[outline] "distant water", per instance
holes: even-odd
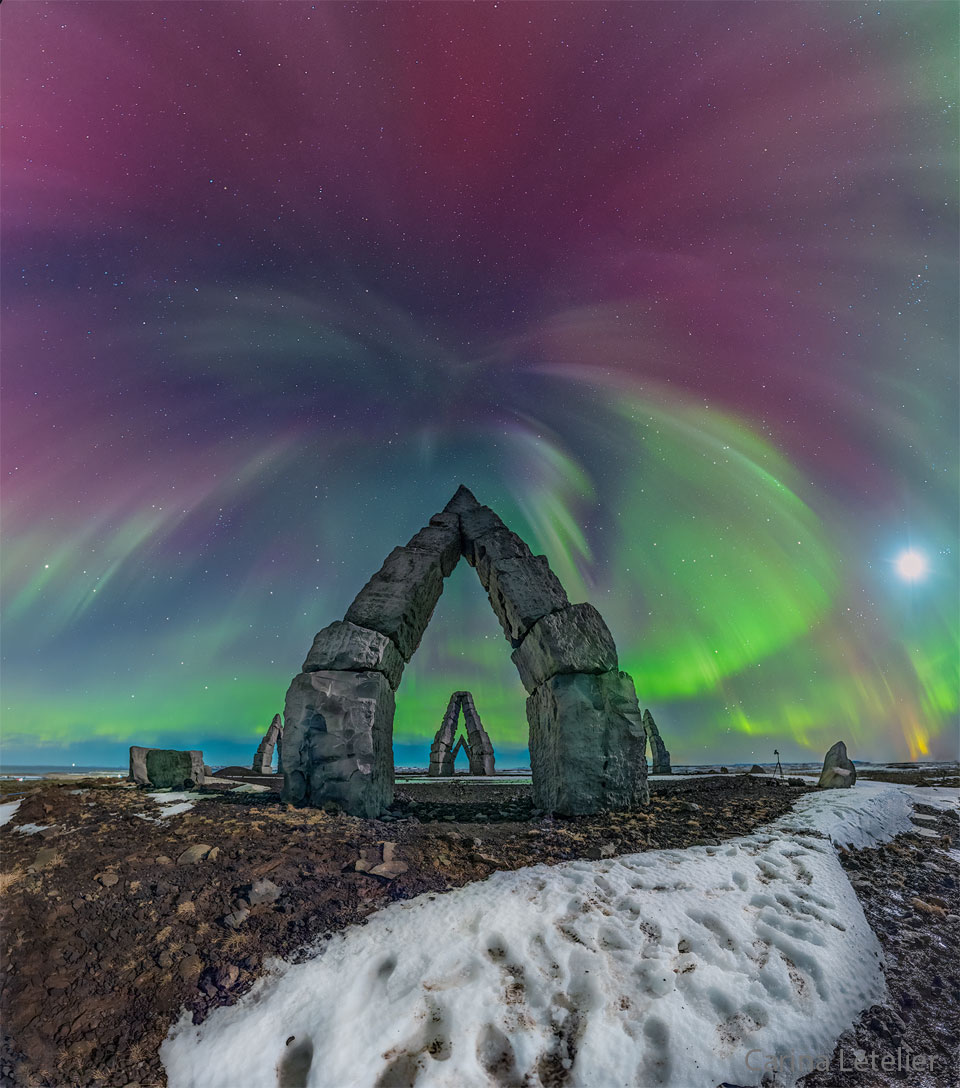
[[[59,764],[44,765],[40,764],[5,764],[0,767],[0,778],[39,778],[49,774],[106,775],[120,776],[128,773],[128,767],[107,766],[103,765],[91,766]]]

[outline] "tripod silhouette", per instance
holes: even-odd
[[[779,751],[775,749],[774,754],[777,758],[774,773],[775,777],[778,773],[781,778],[785,777],[783,769],[780,760],[779,755]]]

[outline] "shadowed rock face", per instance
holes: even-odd
[[[844,741],[838,741],[830,748],[826,754],[818,786],[822,788],[841,788],[852,787],[856,781],[856,769],[853,763],[848,757]]]
[[[672,774],[669,751],[665,747],[656,724],[650,711],[646,709],[643,716],[643,723],[648,743],[650,747],[652,764],[651,774]]]
[[[274,751],[282,733],[282,715],[276,714],[273,719],[255,754],[251,770],[259,774],[271,774]]]
[[[393,790],[392,730],[394,698],[405,665],[418,646],[447,578],[462,555],[474,566],[513,651],[513,658],[526,688],[534,794],[541,809],[572,814],[630,807],[647,802],[644,725],[630,676],[619,671],[615,642],[599,614],[590,604],[571,604],[544,556],[534,556],[523,541],[462,485],[447,505],[403,546],[395,549],[354,600],[343,619],[320,631],[285,700],[283,740],[284,798],[294,804],[335,804],[355,815],[376,816],[391,803]],[[469,692],[455,692],[431,748],[431,774],[452,773],[457,721],[463,709],[471,774],[493,774],[494,754]]]
[[[495,773],[495,763],[492,744],[480,720],[471,693],[463,691],[453,692],[449,702],[440,728],[435,736],[431,749],[429,771],[430,776],[453,776],[457,752],[462,746],[467,753],[471,775],[491,775]],[[454,744],[459,715],[462,708],[468,739],[464,741],[463,736]]]

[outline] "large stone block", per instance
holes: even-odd
[[[644,733],[632,680],[626,673],[612,671],[604,674],[560,674],[544,682],[527,700],[530,757],[535,801],[544,810],[570,815],[631,808],[648,802]]]
[[[532,556],[528,558],[515,558],[501,559],[491,564],[488,591],[489,599],[507,637],[514,647],[518,646],[534,623],[544,616],[567,606],[569,602],[563,587],[551,570],[545,556]]]
[[[420,550],[438,557],[443,577],[448,577],[458,563],[461,556],[461,546],[459,516],[455,514],[438,514],[431,518],[429,524],[417,532],[405,546],[409,549]]]
[[[301,671],[376,671],[384,674],[395,691],[398,687],[405,663],[404,659],[391,638],[379,631],[364,627],[348,621],[336,621],[317,633]]]
[[[818,786],[822,788],[843,788],[852,787],[856,781],[856,769],[854,763],[849,759],[844,741],[838,741],[830,748],[826,754]]]
[[[601,673],[618,670],[618,659],[613,637],[599,613],[592,605],[587,603],[574,605],[542,617],[531,627],[518,648],[513,651],[512,658],[528,693],[532,693],[544,681],[559,673]]]
[[[518,558],[532,558],[532,552],[522,539],[510,530],[504,528],[488,531],[472,542],[468,559],[475,567],[480,580],[485,589],[489,589],[490,573],[492,564],[501,559]]]
[[[380,814],[393,802],[393,780],[392,726],[395,706],[393,690],[382,672],[318,671],[298,674],[292,682],[285,698],[283,742],[284,799],[290,803],[320,806],[331,801],[352,815],[371,818]]]
[[[345,619],[351,623],[377,631],[390,637],[407,662],[415,651],[442,591],[443,579],[441,560],[437,554],[421,550],[398,547],[390,553],[379,572],[373,576],[360,592],[346,613]]]
[[[203,756],[200,750],[180,751],[131,746],[129,750],[130,764],[128,777],[140,785],[147,785],[160,788],[188,789],[203,783],[205,777]]]

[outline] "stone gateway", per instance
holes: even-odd
[[[321,630],[286,695],[282,741],[283,796],[290,803],[320,806],[331,803],[356,816],[375,817],[391,805],[393,794],[392,732],[396,691],[405,667],[418,646],[448,577],[462,556],[475,568],[513,652],[512,657],[528,695],[529,746],[535,803],[543,810],[571,815],[630,808],[647,802],[646,733],[631,678],[619,669],[614,641],[600,614],[589,604],[571,604],[544,556],[534,556],[523,541],[462,485],[444,509],[402,547],[396,547],[349,607],[344,618]],[[474,748],[465,701],[476,716],[470,693],[454,693],[467,718],[469,747]],[[480,744],[478,758],[493,768],[493,752]],[[441,766],[446,754],[435,748]]]
[[[469,764],[469,774],[474,775],[492,775],[496,772],[493,749],[488,735],[482,725],[470,692],[459,691],[452,694],[440,728],[435,736],[431,749],[429,771],[430,776],[453,776],[456,756],[461,747],[465,750]],[[454,746],[454,740],[461,708],[467,732],[467,741],[462,736]]]

